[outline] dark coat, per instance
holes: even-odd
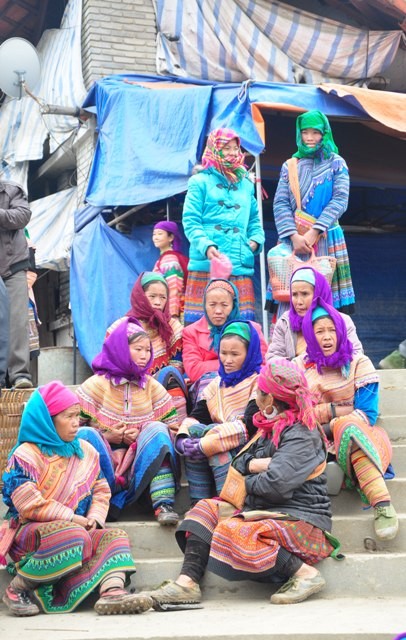
[[[6,278],[21,270],[28,269],[29,265],[29,250],[24,230],[31,218],[31,211],[25,194],[21,187],[14,183],[8,182],[0,182],[0,276]]]
[[[285,513],[297,519],[303,520],[321,529],[331,531],[331,504],[327,491],[326,472],[311,480],[306,480],[326,457],[322,439],[317,429],[311,431],[299,423],[282,430],[278,449],[269,438],[261,437],[233,461],[233,466],[246,477],[245,481],[247,493],[244,510],[265,510]],[[248,473],[248,465],[251,458],[272,457],[267,471],[255,474]]]

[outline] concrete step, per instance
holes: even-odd
[[[366,506],[362,502],[358,493],[355,489],[351,490],[344,489],[336,496],[332,496],[332,511],[334,515],[352,515],[359,514],[364,511]],[[398,513],[406,513],[406,478],[397,476],[393,479],[387,481],[387,486],[390,493],[393,504]],[[367,508],[366,512],[371,511]]]
[[[406,443],[406,414],[400,414],[388,415],[386,414],[379,417],[377,423],[385,429],[391,439],[392,443]]]
[[[406,628],[405,619],[404,598],[372,598],[367,599],[351,598],[325,599],[321,593],[298,605],[289,608],[269,604],[269,594],[265,593],[257,600],[226,599],[204,600],[202,609],[172,612],[156,612],[152,610],[138,616],[97,616],[88,604],[82,607],[72,615],[41,615],[30,618],[12,618],[6,615],[4,605],[0,604],[0,631],[2,636],[23,640],[29,636],[30,640],[43,640],[51,637],[60,640],[123,640],[127,639],[162,640],[228,640],[232,638],[240,640],[391,640]]]
[[[406,592],[406,553],[389,553],[382,552],[371,554],[348,553],[341,562],[329,558],[321,562],[318,566],[326,580],[327,585],[323,593],[323,598],[359,597],[367,599],[371,597],[394,598],[403,597]],[[205,600],[239,598],[243,600],[258,600],[268,597],[269,593],[278,587],[252,581],[227,581],[207,571],[201,583]],[[162,558],[138,559],[135,547],[134,552],[137,571],[133,581],[136,590],[153,589],[167,579],[175,579],[181,568],[181,558]],[[0,593],[4,591],[10,580],[9,575],[3,567],[0,571]]]
[[[379,408],[382,415],[406,415],[406,369],[401,370],[379,370],[380,386],[380,399]]]
[[[371,510],[365,512],[361,512],[357,515],[333,516],[333,534],[340,540],[343,552],[375,554],[381,552],[403,552],[406,548],[406,514],[400,514],[399,519],[400,527],[399,532],[395,540],[387,541],[382,541],[376,538],[373,523],[373,514]],[[182,558],[182,553],[176,541],[173,527],[162,527],[154,521],[132,522],[119,522],[120,527],[128,533],[135,558],[139,560],[149,560],[153,559],[162,560],[170,558]],[[116,525],[110,524],[111,528]]]

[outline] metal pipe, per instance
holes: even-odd
[[[268,338],[268,313],[265,308],[266,294],[266,289],[267,285],[266,280],[265,246],[265,242],[264,241],[264,247],[259,256],[260,262],[260,271],[261,293],[262,314],[263,332],[267,341]],[[256,154],[255,159],[256,189],[256,194],[258,206],[259,216],[262,227],[264,227],[263,220],[262,193],[261,168],[260,165],[260,156]]]

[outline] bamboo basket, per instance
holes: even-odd
[[[9,452],[13,448],[17,441],[18,432],[22,413],[25,405],[35,388],[22,390],[3,390],[0,399],[0,486],[2,486],[2,476],[7,464],[7,460]]]

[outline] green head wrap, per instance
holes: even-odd
[[[152,282],[162,282],[167,288],[167,284],[166,281],[164,277],[161,273],[157,272],[147,272],[149,271],[145,272],[141,279],[141,285],[143,289],[147,284],[148,284]]]
[[[320,160],[322,156],[328,159],[332,153],[338,153],[338,149],[334,141],[329,121],[325,115],[321,112],[316,110],[312,110],[298,116],[296,120],[296,140],[298,151],[292,156],[299,158],[311,158],[315,157]],[[314,148],[310,148],[302,142],[301,131],[310,128],[316,129],[321,132],[323,136],[321,142]]]
[[[239,322],[233,322],[226,326],[222,333],[222,338],[228,334],[238,335],[249,343],[251,338],[249,325]]]

